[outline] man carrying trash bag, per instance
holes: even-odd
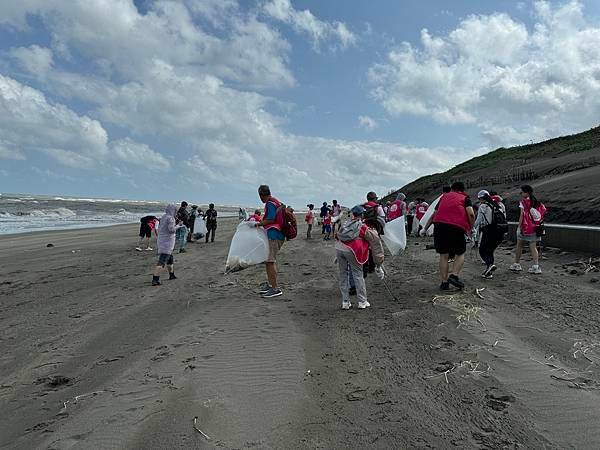
[[[261,200],[265,205],[265,210],[263,218],[260,222],[249,222],[250,226],[263,226],[267,234],[269,245],[269,252],[268,257],[265,263],[266,269],[266,273],[268,281],[262,285],[259,292],[263,298],[274,298],[282,295],[283,293],[278,284],[276,261],[279,252],[285,241],[285,236],[282,230],[282,224],[278,223],[278,211],[281,206],[281,202],[271,195],[270,187],[266,185],[261,185],[258,189],[258,193]]]

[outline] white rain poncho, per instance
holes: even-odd
[[[265,262],[268,258],[269,246],[268,239],[265,230],[261,227],[249,226],[255,222],[241,222],[238,226],[231,242],[225,270],[226,273],[238,271],[246,268],[255,265]]]
[[[404,216],[401,216],[385,224],[384,233],[381,237],[389,251],[393,256],[397,256],[402,251],[406,248],[406,228]]]

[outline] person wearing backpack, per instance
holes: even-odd
[[[494,201],[487,190],[481,190],[478,194],[478,198],[480,202],[475,222],[473,228],[480,231],[479,254],[486,265],[486,269],[482,274],[482,278],[493,279],[493,272],[497,270],[495,263],[494,252],[504,237],[506,224],[506,220],[498,205]]]
[[[523,185],[521,188],[521,200],[519,204],[520,214],[517,231],[517,245],[515,253],[515,261],[510,267],[510,271],[519,272],[523,270],[520,261],[522,254],[523,247],[526,243],[529,247],[534,263],[528,272],[534,274],[542,274],[539,264],[539,254],[536,243],[540,242],[544,232],[544,219],[546,212],[546,207],[533,195],[533,188],[529,185]]]
[[[363,266],[371,256],[376,266],[375,272],[380,280],[386,277],[382,267],[384,260],[384,252],[382,243],[376,230],[367,225],[362,221],[365,210],[364,206],[358,205],[351,209],[352,218],[343,225],[338,233],[335,246],[339,272],[339,286],[342,297],[342,309],[347,310],[352,307],[350,300],[350,276],[354,283],[358,300],[358,309],[364,309],[370,306],[367,297],[365,280],[363,276]]]
[[[278,284],[276,262],[277,256],[286,239],[283,229],[289,225],[285,223],[289,220],[287,208],[281,202],[271,195],[270,187],[266,185],[261,185],[258,189],[258,194],[265,207],[263,218],[260,222],[248,222],[253,226],[263,226],[267,234],[269,246],[269,250],[267,259],[265,263],[267,279],[268,281],[262,285],[259,292],[263,298],[274,298],[282,295],[283,293]]]

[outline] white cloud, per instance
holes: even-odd
[[[346,48],[356,43],[357,39],[344,23],[337,21],[330,23],[319,19],[311,13],[308,9],[300,11],[293,7],[290,0],[270,0],[264,4],[263,9],[266,15],[288,24],[298,32],[308,34],[312,42],[314,48],[318,50],[323,42],[328,39],[333,39],[338,41],[341,48]]]
[[[99,121],[78,114],[64,105],[49,102],[43,93],[11,78],[0,75],[0,133],[2,137],[0,144],[0,158],[9,159],[25,159],[25,152],[43,152],[67,167],[89,169],[109,161],[113,156],[128,163],[156,170],[169,170],[169,162],[161,155],[144,144],[137,143],[130,139],[125,139],[109,142],[107,133]]]
[[[368,116],[366,116],[362,115],[358,117],[359,127],[360,127],[368,131],[371,131],[377,128],[379,125],[376,120]]]
[[[32,45],[29,47],[20,47],[11,49],[10,54],[13,58],[17,60],[20,66],[30,73],[42,76],[50,70],[53,64],[53,54],[51,49],[45,48],[36,45]]]
[[[47,99],[41,92],[12,81],[31,94],[17,109],[30,105],[33,111],[7,125],[0,109],[0,134],[13,128],[17,131],[8,138],[26,153],[41,150],[63,164],[80,168],[104,166],[113,173],[128,173],[118,167],[108,167],[114,162],[158,170],[178,170],[175,184],[182,180],[197,180],[213,192],[254,192],[258,184],[268,182],[283,200],[301,205],[327,193],[344,191],[343,201],[359,201],[368,190],[386,191],[425,173],[447,169],[465,154],[451,149],[429,149],[382,142],[348,141],[290,134],[282,128],[283,119],[272,112],[277,102],[262,90],[290,87],[296,82],[288,67],[290,46],[277,30],[252,12],[245,12],[231,0],[225,4],[188,0],[184,2],[155,1],[142,16],[130,0],[29,0],[24,3],[22,17],[14,10],[6,16],[14,26],[26,26],[25,14],[36,14],[52,36],[52,58],[42,77],[37,74],[37,81],[50,98],[58,98],[81,108],[80,113]],[[284,7],[280,20],[309,35],[316,46],[333,41],[342,47],[354,44],[355,37],[342,22],[323,22],[307,11],[295,11],[288,2],[272,3]],[[157,142],[170,153],[166,156],[136,141]],[[47,130],[61,130],[71,141],[55,137]],[[111,142],[106,129],[125,137]],[[364,115],[365,126],[376,127],[376,121]],[[32,121],[41,114],[38,110],[49,111],[42,120]],[[212,32],[202,26],[210,21]],[[102,138],[90,143],[90,135]],[[126,175],[133,184],[135,173]],[[0,108],[4,101],[0,90]]]
[[[535,7],[537,21],[531,30],[507,15],[470,16],[460,22],[457,28],[446,35],[432,36],[427,29],[422,31],[420,48],[406,42],[389,52],[385,61],[370,68],[369,77],[373,87],[372,94],[391,115],[406,114],[429,117],[438,123],[463,124],[476,124],[491,142],[506,144],[540,139],[571,132],[595,125],[600,115],[600,27],[587,22],[580,2],[573,0],[559,6],[544,2],[536,2]]]
[[[170,170],[170,162],[163,156],[159,153],[151,149],[148,145],[135,142],[128,138],[126,138],[110,142],[110,147],[115,156],[121,160],[133,165],[140,166],[150,170],[154,170],[164,172]]]
[[[0,159],[21,160],[25,160],[26,158],[24,154],[17,148],[11,143],[0,140]]]
[[[41,92],[20,83],[10,78],[0,75],[0,132],[4,140],[19,148],[37,150],[60,149],[66,151],[82,152],[93,157],[98,157],[106,154],[107,134],[99,122],[86,116],[80,116],[61,104],[51,104]]]

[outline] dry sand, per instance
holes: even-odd
[[[370,310],[340,311],[332,243],[298,239],[284,246],[280,268],[284,297],[263,301],[254,291],[264,277],[262,266],[226,276],[222,274],[234,222],[221,222],[215,244],[191,244],[187,254],[176,255],[177,281],[165,281],[162,287],[150,287],[154,253],[134,251],[136,226],[0,237],[1,362],[0,366],[0,447],[5,448],[329,448],[600,448],[600,323],[597,308],[600,283],[590,282],[600,274],[579,269],[572,275],[561,265],[579,259],[577,255],[552,253],[543,262],[543,276],[507,273],[510,248],[498,250],[500,269],[493,281],[479,278],[482,267],[471,249],[465,270],[466,292],[438,297],[435,253],[425,249],[426,240],[411,240],[406,254],[387,262],[388,282],[400,301],[394,301],[379,280],[368,278]],[[210,441],[193,429],[194,416]],[[480,299],[473,290],[485,287]]]

